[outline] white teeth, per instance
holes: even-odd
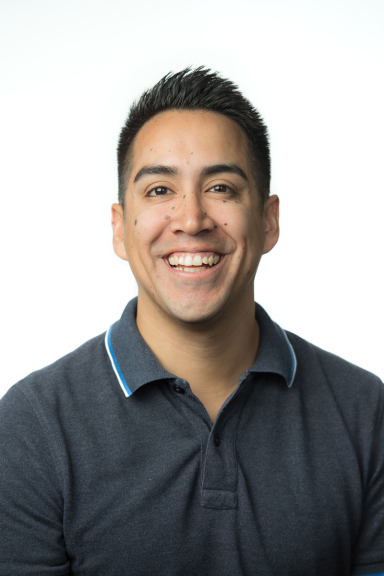
[[[202,267],[186,267],[185,266],[184,271],[191,272],[196,272],[201,270],[205,270],[205,267],[201,266]]]
[[[187,271],[193,271],[202,269],[206,269],[201,265],[207,265],[212,266],[220,262],[220,255],[214,255],[216,256],[210,255],[209,257],[205,256],[203,258],[198,254],[193,257],[189,255],[184,257],[182,256],[178,257],[176,256],[172,256],[168,257],[168,261],[171,266],[186,266],[188,267]],[[178,267],[180,268],[175,268],[181,270],[182,268]]]

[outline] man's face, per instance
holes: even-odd
[[[113,205],[114,245],[116,253],[129,262],[139,287],[139,307],[151,310],[155,308],[171,318],[190,323],[204,322],[225,314],[229,306],[241,306],[253,299],[253,280],[262,254],[270,250],[278,239],[278,200],[276,196],[268,199],[262,213],[248,153],[246,137],[239,126],[227,117],[207,111],[180,111],[174,110],[159,114],[146,123],[137,135],[134,145],[132,166],[127,187],[124,214],[120,205]]]

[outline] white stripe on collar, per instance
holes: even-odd
[[[106,333],[105,340],[105,346],[112,365],[112,367],[115,373],[119,383],[126,397],[129,397],[132,393],[128,386],[126,382],[119,366],[116,359],[113,349],[111,341],[111,333],[113,326],[113,324]]]
[[[120,385],[126,397],[129,397],[132,393],[126,382],[119,366],[112,347],[111,338],[112,325],[106,333],[105,338],[105,346],[112,365],[114,371]],[[292,344],[291,344],[285,331],[277,324],[281,331],[287,344],[290,353],[291,359],[291,370],[289,380],[287,384],[289,388],[291,387],[295,378],[297,367],[297,359]]]

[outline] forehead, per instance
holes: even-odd
[[[141,129],[136,137],[133,148],[133,167],[139,169],[146,164],[163,163],[184,163],[185,167],[191,168],[198,165],[225,162],[231,163],[236,162],[248,173],[248,146],[245,134],[239,125],[231,119],[221,114],[203,110],[189,111],[170,110],[159,114],[148,121]]]

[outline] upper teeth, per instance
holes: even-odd
[[[220,255],[214,255],[216,256],[210,255],[209,257],[205,256],[203,258],[199,255],[195,255],[194,257],[188,255],[184,257],[179,255],[179,257],[175,256],[168,257],[169,264],[175,266],[181,265],[186,266],[200,266],[203,264],[211,266],[218,263],[220,260]]]

